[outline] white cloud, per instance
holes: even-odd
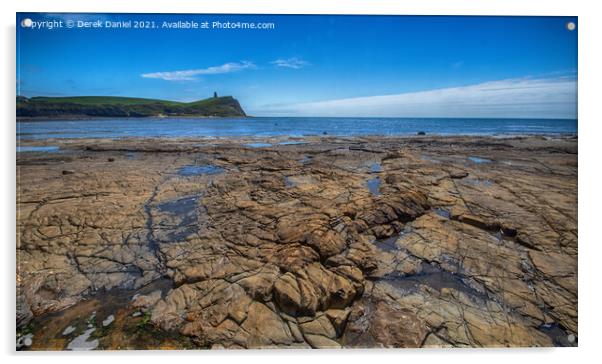
[[[296,57],[291,57],[293,58],[283,59],[278,59],[274,61],[270,62],[272,64],[278,67],[290,68],[295,69],[300,69],[309,65],[310,65],[310,63],[306,61]]]
[[[256,67],[252,62],[244,61],[239,63],[233,62],[228,63],[218,66],[214,66],[202,69],[181,70],[177,71],[155,72],[142,74],[141,77],[148,78],[161,79],[169,81],[186,81],[195,80],[197,75],[208,75],[230,73],[248,69],[252,69]]]
[[[570,77],[512,79],[488,82],[467,86],[431,90],[427,91],[331,100],[297,104],[267,106],[255,114],[265,115],[318,116],[397,117],[490,117],[543,118],[577,118],[577,80],[571,75]]]

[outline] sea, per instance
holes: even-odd
[[[484,135],[497,136],[520,135],[577,135],[577,120],[571,119],[490,119],[468,118],[361,118],[291,117],[254,117],[250,118],[112,118],[81,120],[24,121],[17,122],[17,139],[21,140],[32,139],[36,140],[55,138],[115,138],[138,137],[194,137],[217,138],[240,137],[275,137],[279,136],[300,137],[324,135],[335,136],[366,136],[373,135],[396,136],[415,135],[421,131],[429,135]]]

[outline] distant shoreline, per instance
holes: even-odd
[[[101,116],[76,115],[65,115],[61,116],[50,116],[28,117],[24,117],[16,116],[16,122],[40,122],[63,121],[79,121],[102,120],[113,120],[117,119],[122,120],[137,120],[160,119],[252,119],[257,117],[247,115],[243,116],[206,116],[186,115],[182,116],[178,115],[160,116]]]

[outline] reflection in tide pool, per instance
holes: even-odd
[[[301,141],[285,141],[277,143],[280,145],[301,145],[308,144],[307,142]]]
[[[372,163],[370,167],[370,171],[373,173],[377,173],[382,172],[382,168],[380,163]]]
[[[380,191],[381,179],[378,177],[367,180],[367,185],[370,192],[373,196],[377,196],[381,195]]]
[[[179,169],[178,172],[179,175],[188,177],[189,176],[212,175],[221,173],[225,170],[223,168],[212,165],[186,165]]]
[[[18,146],[16,147],[16,151],[17,153],[24,152],[56,152],[60,150],[61,149],[57,146]]]
[[[488,163],[492,162],[492,160],[484,158],[473,156],[469,156],[468,159],[469,160],[474,163],[479,164]]]
[[[251,143],[245,144],[245,146],[253,148],[271,147],[273,145],[269,143],[262,143],[258,142],[256,143]]]

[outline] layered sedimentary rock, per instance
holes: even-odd
[[[577,140],[570,138],[416,138],[309,138],[298,144],[276,144],[255,148],[242,139],[212,143],[204,140],[66,140],[58,142],[64,152],[55,154],[21,153],[18,157],[18,325],[34,325],[40,318],[71,310],[100,292],[122,289],[135,293],[162,277],[172,281],[171,289],[141,294],[126,306],[144,311],[156,329],[180,335],[200,347],[223,348],[307,347],[318,348],[361,347],[532,346],[572,345],[577,337]],[[116,347],[102,337],[100,347]]]

